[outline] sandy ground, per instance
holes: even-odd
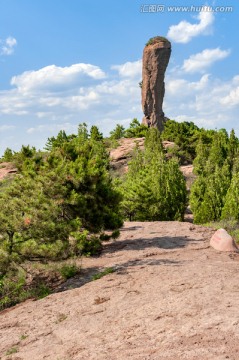
[[[119,239],[113,242],[105,243],[104,250],[100,257],[83,259],[83,275],[70,280],[64,287],[75,287],[74,289],[54,294],[38,301],[28,301],[0,314],[0,359],[33,360],[43,359],[62,360],[91,359],[104,360],[131,359],[135,360],[158,359],[222,360],[226,359],[235,360],[239,359],[239,309],[238,254],[220,253],[209,247],[209,240],[213,232],[209,229],[187,223],[169,222],[134,222],[125,224]],[[107,267],[113,267],[115,272],[95,281],[85,283],[88,275]],[[5,355],[11,352],[16,352],[11,355]]]

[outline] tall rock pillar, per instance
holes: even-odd
[[[143,54],[142,79],[142,106],[144,117],[142,123],[150,127],[157,127],[161,132],[163,129],[165,119],[164,114],[162,107],[165,90],[164,78],[166,69],[170,58],[171,52],[171,43],[166,39],[158,36],[149,40],[144,49]]]

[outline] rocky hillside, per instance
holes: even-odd
[[[122,138],[118,140],[118,145],[117,147],[110,150],[111,165],[113,169],[114,170],[115,170],[121,174],[127,172],[128,166],[128,162],[131,160],[133,152],[136,146],[137,145],[142,151],[144,148],[144,143],[145,139],[146,138],[143,137],[139,138]],[[170,148],[168,147],[173,147],[176,145],[172,142],[168,141],[163,141],[163,145],[165,149]]]
[[[118,174],[121,175],[127,172],[128,168],[128,164],[132,157],[133,151],[137,143],[140,149],[144,149],[144,145],[145,137],[142,138],[123,138],[118,140],[119,146],[115,148],[110,151],[111,165],[112,169]],[[185,177],[187,184],[187,188],[189,189],[195,177],[193,173],[193,165],[185,165],[180,167]],[[168,141],[163,141],[163,145],[165,149],[169,148],[173,148],[176,143]]]
[[[77,360],[81,359],[110,360],[114,359],[151,360],[171,360],[175,359],[206,360],[237,360],[239,349],[239,326],[238,311],[239,303],[238,266],[239,256],[235,253],[220,253],[209,247],[209,243],[213,230],[188,223],[168,222],[125,223],[118,240],[105,243],[103,252],[99,258],[82,258],[82,265],[85,282],[82,273],[64,285],[67,291],[54,294],[37,301],[29,301],[1,313],[0,326],[0,356],[2,360],[40,360],[44,359],[55,360]],[[97,280],[88,282],[94,274],[102,271],[109,267],[113,272]]]

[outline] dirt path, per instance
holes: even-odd
[[[239,352],[239,294],[238,271],[239,263],[238,255],[217,252],[209,247],[209,240],[212,234],[212,230],[186,223],[170,222],[126,223],[118,240],[106,244],[102,255],[98,258],[82,260],[86,276],[98,270],[107,267],[113,267],[116,271],[96,281],[89,282],[78,288],[51,295],[39,301],[29,301],[0,314],[0,349],[1,359],[26,360],[50,359],[55,360],[74,360],[78,359],[113,360],[121,359],[146,360],[186,359],[195,360],[222,360],[226,359],[237,360]],[[84,284],[83,278],[76,278],[71,283],[72,288]],[[15,352],[12,356],[5,354]]]

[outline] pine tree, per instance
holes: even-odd
[[[238,157],[238,153],[239,143],[238,139],[235,135],[235,132],[233,128],[230,133],[230,135],[228,145],[227,157],[230,167],[231,172],[233,169],[234,164],[236,161],[236,157]]]
[[[123,137],[124,137],[125,133],[125,129],[122,125],[118,124],[117,124],[115,129],[113,129],[110,133],[110,139],[114,139],[117,140]]]
[[[90,130],[90,139],[96,141],[104,140],[103,139],[103,134],[101,133],[100,132],[97,126],[92,126]]]
[[[1,209],[0,218],[1,247],[7,251],[10,255],[17,254],[21,260],[28,259],[42,259],[64,257],[67,253],[69,245],[69,234],[72,228],[70,223],[64,215],[61,198],[57,192],[52,181],[48,184],[49,179],[38,177],[32,179],[29,177],[17,176],[10,184],[2,182],[0,189],[0,205]]]
[[[198,175],[206,175],[205,172],[206,163],[208,159],[209,153],[209,148],[208,144],[203,143],[203,141],[201,137],[200,138],[196,148],[196,156],[193,162],[193,172]]]
[[[13,156],[13,152],[10,148],[6,148],[6,150],[4,152],[3,156],[1,160],[3,161],[10,162],[13,160],[14,154]]]
[[[127,138],[142,137],[146,136],[148,129],[148,127],[142,124],[135,118],[131,121],[130,126],[124,133],[124,136]]]
[[[69,212],[71,218],[81,218],[82,226],[91,231],[98,231],[106,228],[113,229],[121,226],[122,222],[119,212],[120,194],[115,189],[109,173],[109,154],[104,144],[103,138],[99,132],[97,127],[93,126],[89,137],[86,124],[79,124],[78,135],[68,143],[64,144],[63,149],[50,153],[48,159],[48,167],[54,166],[57,173],[64,177],[64,185],[67,190],[65,197],[65,205]]]
[[[239,173],[235,172],[232,179],[230,187],[226,195],[225,202],[225,204],[223,208],[221,218],[230,220],[233,219],[239,221]]]
[[[129,171],[124,182],[121,186],[121,190],[123,197],[122,206],[122,210],[125,217],[131,220],[147,221],[166,220],[182,220],[187,200],[185,181],[176,160],[172,160],[166,161],[164,157],[160,135],[157,129],[150,129],[145,144],[145,151],[143,152],[136,148],[135,156],[129,166]]]
[[[226,132],[221,130],[215,133],[213,139],[212,145],[210,150],[208,159],[206,165],[205,170],[207,174],[210,174],[215,171],[216,166],[222,167],[227,156],[227,151],[228,137]]]
[[[201,175],[197,178],[192,186],[191,190],[190,201],[191,208],[193,212],[194,218],[194,223],[207,223],[207,222],[220,220],[221,215],[223,207],[225,202],[225,198],[230,184],[230,170],[229,165],[226,161],[221,169],[217,164],[214,172],[209,175],[209,174],[205,177]]]

